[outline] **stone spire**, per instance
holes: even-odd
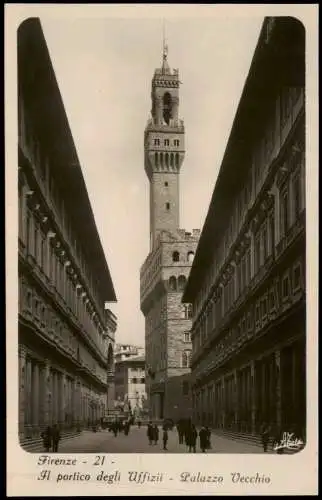
[[[165,27],[163,22],[163,53],[162,72],[164,74],[169,74],[170,72],[170,68],[167,60],[168,50],[168,46],[166,42],[165,35]]]

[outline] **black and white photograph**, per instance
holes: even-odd
[[[96,14],[95,7],[87,6],[91,14],[63,16],[64,8],[49,16],[45,8],[16,25],[17,168],[15,193],[17,257],[10,255],[16,268],[17,333],[16,360],[17,399],[16,432],[19,445],[26,454],[44,457],[44,464],[58,457],[95,454],[103,471],[104,454],[157,454],[164,465],[172,454],[190,457],[197,465],[194,455],[249,455],[284,462],[304,453],[309,444],[308,344],[317,331],[308,328],[308,268],[307,225],[310,201],[308,171],[319,167],[307,161],[307,88],[312,79],[307,71],[307,32],[305,24],[294,15],[270,15],[270,10],[235,16],[233,10],[217,17],[195,16],[173,15],[160,5],[157,15],[116,16],[110,16],[107,3],[105,16]],[[202,472],[182,472],[200,483]],[[257,483],[267,481],[259,470]]]

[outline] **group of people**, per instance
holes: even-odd
[[[152,423],[150,420],[147,427],[147,435],[149,442],[150,445],[157,445],[159,438],[159,429],[157,425]],[[168,434],[168,429],[166,425],[164,425],[163,428],[163,436],[162,434],[163,448],[165,450],[167,450]]]
[[[185,444],[188,448],[189,452],[196,452],[197,440],[199,435],[200,448],[202,452],[211,449],[211,433],[210,429],[206,426],[202,426],[199,432],[199,434],[194,424],[189,420],[180,419],[177,424],[177,428],[179,440],[179,444]]]
[[[59,440],[60,442],[61,437],[59,428],[57,424],[52,425],[54,426],[47,426],[45,430],[41,433],[41,436],[43,441],[43,445],[46,452],[48,452],[52,449],[52,452],[58,452]]]
[[[116,437],[118,433],[123,431],[126,436],[129,434],[131,425],[131,421],[129,420],[127,420],[123,422],[121,420],[117,419],[115,419],[112,423],[110,427],[110,430],[112,430],[114,434],[115,438]]]
[[[177,428],[179,439],[179,444],[186,444],[189,451],[196,453],[197,441],[199,435],[200,448],[202,452],[211,449],[211,430],[206,426],[202,426],[199,432],[199,434],[194,424],[190,421],[181,420],[177,424]],[[147,428],[147,435],[150,445],[157,445],[159,438],[159,430],[158,426],[150,421]],[[162,430],[162,434],[163,450],[167,450],[167,445],[169,437],[169,427],[164,423]]]

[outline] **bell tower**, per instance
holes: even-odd
[[[145,129],[144,138],[145,168],[150,184],[150,251],[153,250],[158,235],[162,230],[175,231],[180,227],[179,216],[179,173],[185,155],[184,136],[184,123],[179,118],[179,72],[175,69],[171,70],[168,63],[168,47],[163,43],[163,59],[161,68],[156,69],[152,81],[152,88],[151,95],[152,103],[151,116]]]

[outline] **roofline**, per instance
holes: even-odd
[[[18,67],[20,71],[18,83],[23,84],[22,79],[31,77],[28,72],[36,71],[43,73],[44,79],[34,78],[32,82],[36,90],[32,95],[37,95],[37,108],[33,117],[45,139],[48,150],[50,149],[50,156],[55,158],[55,170],[53,174],[61,189],[65,192],[64,203],[69,204],[68,210],[73,220],[73,225],[77,227],[76,220],[82,217],[90,236],[84,237],[84,231],[75,230],[82,244],[82,250],[90,262],[94,278],[102,295],[101,299],[106,302],[116,302],[117,300],[110,272],[98,231],[75,145],[48,48],[39,17],[27,19],[21,23],[17,31],[18,41]],[[83,209],[77,218],[75,207],[75,197]],[[66,195],[66,190],[70,188],[75,183],[72,195],[72,203]],[[36,56],[25,61],[24,53],[30,53],[32,50]],[[92,243],[89,247],[88,243],[89,238]],[[60,141],[62,132],[64,140]],[[100,280],[103,275],[104,279]]]
[[[212,230],[212,234],[216,234],[216,222],[218,225],[216,214],[230,202],[229,197],[225,196],[225,200],[217,194],[223,191],[224,185],[233,186],[237,181],[235,176],[230,175],[229,184],[227,180],[228,172],[232,161],[230,156],[234,150],[235,153],[237,148],[245,147],[240,144],[242,138],[238,135],[241,122],[245,124],[248,110],[247,107],[254,112],[252,99],[249,98],[250,90],[260,76],[254,73],[254,68],[263,63],[261,60],[262,51],[269,46],[265,39],[265,34],[268,23],[272,20],[277,20],[277,24],[284,23],[290,25],[295,23],[304,29],[303,25],[296,18],[288,17],[265,17],[263,22],[245,83],[243,88],[226,147],[211,199],[206,217],[201,233],[196,251],[195,256],[184,292],[182,298],[182,303],[189,303],[193,301],[196,290],[206,271],[209,258],[209,248],[208,241],[210,227]],[[216,243],[212,237],[213,249],[215,249]],[[274,36],[274,31],[275,25],[273,29],[273,38]]]

